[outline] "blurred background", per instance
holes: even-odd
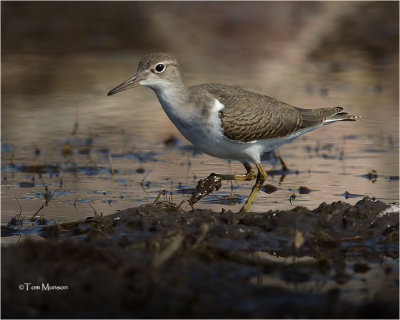
[[[124,2],[13,2],[1,1],[2,42],[1,109],[2,139],[2,193],[3,219],[7,220],[19,211],[18,198],[26,215],[32,212],[43,202],[43,190],[46,185],[56,193],[53,207],[45,208],[41,213],[63,220],[82,217],[91,212],[90,203],[104,213],[154,200],[160,190],[164,188],[172,192],[176,201],[187,198],[188,190],[196,185],[196,181],[212,172],[228,173],[242,170],[241,165],[197,154],[169,121],[151,89],[138,88],[110,97],[105,96],[108,91],[134,74],[140,58],[147,53],[169,51],[177,56],[187,85],[216,82],[242,86],[297,106],[307,108],[340,105],[348,112],[364,116],[361,122],[334,124],[302,137],[296,143],[282,147],[279,152],[294,173],[283,179],[273,177],[266,181],[279,187],[277,192],[258,196],[253,209],[258,211],[291,206],[288,197],[297,193],[296,203],[314,208],[321,201],[344,200],[347,190],[357,200],[364,195],[375,196],[386,201],[395,201],[398,196],[398,78],[399,2]],[[226,185],[220,193],[204,200],[199,206],[221,210],[221,196],[233,198],[233,211],[246,197],[252,185]],[[304,184],[314,191],[308,195],[298,195],[297,188]],[[266,161],[265,166],[270,168],[277,164]]]

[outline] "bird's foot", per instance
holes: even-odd
[[[245,181],[249,181],[253,180],[257,177],[257,173],[252,169],[245,174],[228,175],[220,174],[215,174],[216,176],[221,178],[221,180],[226,180]]]

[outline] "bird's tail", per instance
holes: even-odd
[[[331,109],[333,109],[337,112],[335,113],[330,116],[326,118],[325,122],[345,121],[358,121],[361,117],[362,116],[356,115],[351,115],[346,112],[341,111],[344,109],[341,107],[335,107]]]
[[[342,111],[344,108],[337,106],[336,107],[322,108],[310,109],[306,109],[296,108],[298,111],[301,118],[301,128],[307,128],[315,126],[329,124],[338,121],[356,121],[361,117],[357,115],[350,115],[347,113]]]

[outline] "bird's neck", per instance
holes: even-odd
[[[153,88],[164,110],[170,118],[175,117],[180,117],[184,114],[190,109],[189,94],[189,89],[185,86],[181,80],[173,83],[166,83],[165,85]]]

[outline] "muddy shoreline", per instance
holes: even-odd
[[[295,317],[330,318],[398,318],[398,211],[395,206],[365,198],[353,206],[344,202],[323,203],[313,211],[300,206],[288,211],[273,211],[243,214],[228,211],[216,212],[205,210],[181,211],[174,203],[162,202],[125,210],[105,217],[98,215],[79,221],[44,226],[39,234],[47,240],[41,241],[27,240],[15,246],[3,247],[2,290],[2,317],[7,318],[202,318],[272,318]],[[3,227],[2,236],[8,235],[10,230]]]

